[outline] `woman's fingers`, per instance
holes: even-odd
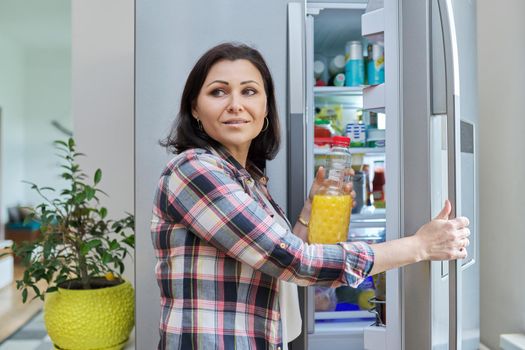
[[[325,175],[325,170],[323,166],[320,166],[317,171],[315,181],[322,183],[324,181]]]
[[[464,228],[459,229],[456,231],[458,239],[463,239],[469,237],[471,233],[469,228],[468,227],[464,227]]]
[[[449,220],[449,222],[453,223],[457,229],[460,229],[469,226],[470,223],[468,218],[464,217],[459,217]]]
[[[465,217],[460,217],[448,220],[444,219],[449,213],[449,208],[446,202],[444,209],[436,219],[421,227],[418,233],[423,240],[426,253],[429,260],[441,260],[464,259],[467,255],[467,248],[470,244],[469,237],[471,233],[468,227],[470,221]]]

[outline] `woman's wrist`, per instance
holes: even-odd
[[[311,212],[312,204],[310,200],[308,199],[305,203],[301,211],[300,216],[303,220],[308,221],[309,221]]]
[[[419,235],[415,234],[414,235],[407,237],[406,238],[410,241],[410,245],[412,249],[414,258],[416,263],[422,261],[428,260],[428,255],[425,249],[425,246],[423,241]]]

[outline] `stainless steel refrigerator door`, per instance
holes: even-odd
[[[478,115],[477,104],[476,51],[476,3],[453,0],[438,0],[443,26],[447,84],[447,111],[449,162],[449,195],[453,201],[453,213],[457,216],[465,216],[470,219],[471,245],[467,248],[468,258],[450,263],[450,276],[449,294],[450,300],[450,326],[449,331],[450,349],[479,349],[479,274],[478,209],[477,196],[478,190],[477,151],[476,138]]]
[[[159,291],[155,278],[155,258],[149,233],[154,191],[162,169],[171,157],[158,144],[158,140],[166,137],[177,112],[184,83],[190,70],[197,60],[206,50],[219,43],[229,41],[243,42],[254,46],[261,51],[271,71],[274,80],[276,100],[282,129],[281,150],[275,159],[267,163],[267,173],[270,178],[269,187],[274,198],[283,208],[287,208],[287,88],[287,6],[290,1],[227,0],[223,1],[203,0],[160,1],[153,3],[147,0],[137,0],[135,5],[136,23],[136,67],[135,162],[137,166],[135,170],[135,199],[137,231],[136,258],[136,297],[137,301],[136,324],[137,349],[153,349],[157,348],[160,307]]]
[[[467,2],[444,0],[402,0],[402,36],[403,152],[404,182],[403,197],[403,226],[406,233],[413,233],[422,224],[431,219],[442,208],[445,197],[451,199],[453,210],[451,217],[462,215],[470,218],[472,235],[468,258],[462,261],[422,263],[407,267],[403,274],[404,296],[404,349],[476,349],[479,344],[479,269],[477,231],[477,183],[476,127],[477,119],[475,23],[475,5]]]

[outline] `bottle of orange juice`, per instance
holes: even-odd
[[[331,149],[328,155],[326,167],[327,177],[323,185],[314,196],[312,204],[312,208],[308,230],[308,238],[310,243],[331,244],[339,242],[343,242],[347,240],[348,230],[352,206],[352,199],[350,195],[343,192],[343,184],[347,169],[350,169],[351,163],[351,156],[348,148],[350,144],[350,138],[341,136],[334,136]]]

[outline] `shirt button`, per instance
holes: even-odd
[[[284,243],[280,243],[280,247],[283,249],[286,248],[286,244]]]

